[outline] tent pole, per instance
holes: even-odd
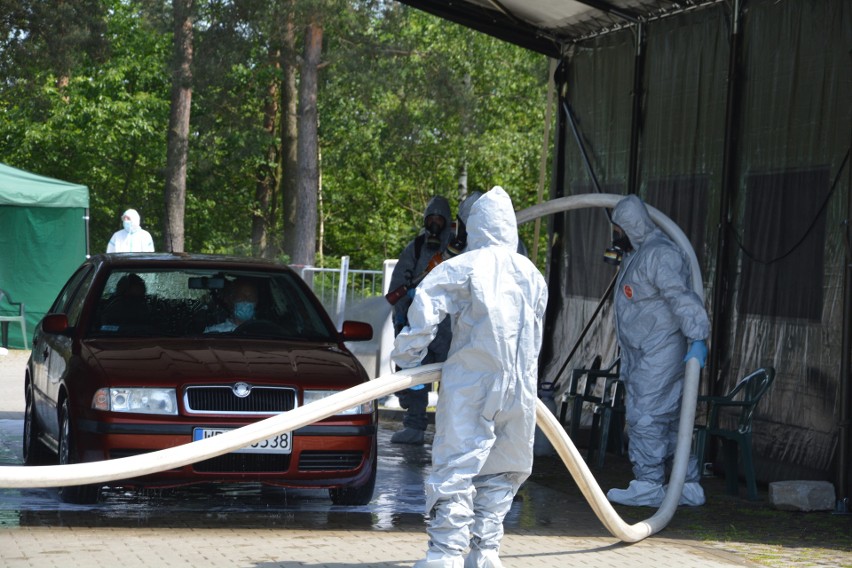
[[[840,378],[840,415],[839,424],[836,490],[838,495],[837,508],[838,512],[849,513],[849,494],[850,474],[849,467],[850,445],[850,407],[852,403],[852,329],[852,271],[852,231],[849,226],[852,221],[852,175],[850,175],[850,183],[847,187],[847,216],[845,224],[845,253],[844,257],[845,265],[844,297],[842,327]]]
[[[741,95],[740,88],[740,67],[742,36],[740,25],[741,13],[741,0],[734,0],[732,8],[730,46],[728,69],[727,94],[722,173],[716,258],[716,271],[714,280],[713,295],[711,341],[708,365],[708,376],[712,379],[709,388],[710,394],[716,394],[723,374],[721,358],[727,342],[725,338],[729,322],[725,320],[727,314],[732,313],[728,305],[732,298],[732,279],[735,274],[735,258],[732,257],[729,232],[732,222],[731,204],[735,201],[738,185],[737,157],[739,124],[738,118]]]
[[[85,258],[87,259],[91,257],[90,250],[90,212],[89,208],[86,208],[84,217],[85,233]]]
[[[634,60],[634,77],[632,97],[633,98],[629,154],[628,179],[628,194],[637,194],[639,179],[639,143],[642,121],[642,108],[644,75],[645,43],[645,27],[641,23],[636,26],[636,52]]]

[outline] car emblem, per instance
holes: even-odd
[[[232,390],[235,396],[242,398],[246,398],[250,394],[252,387],[248,384],[244,382],[238,382],[233,386]]]

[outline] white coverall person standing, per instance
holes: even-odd
[[[133,209],[129,209],[122,214],[122,220],[123,228],[113,234],[108,244],[106,251],[107,253],[120,252],[154,252],[154,247],[153,240],[149,232],[141,228],[141,221],[139,213]]]
[[[613,244],[625,252],[616,283],[615,310],[616,331],[621,354],[621,373],[626,389],[626,422],[629,436],[628,455],[633,467],[634,478],[627,489],[611,489],[607,494],[608,501],[626,505],[659,507],[665,495],[666,466],[673,456],[676,448],[686,360],[695,356],[703,368],[707,353],[705,338],[709,336],[710,323],[702,301],[692,288],[689,264],[684,252],[654,223],[642,201],[634,194],[619,201],[611,214],[616,237]],[[704,505],[705,498],[699,475],[697,460],[693,454],[689,461],[680,505]]]
[[[531,261],[516,252],[518,239],[516,218],[509,195],[499,185],[474,202],[468,220],[468,239],[465,253],[447,260],[434,268],[418,287],[408,314],[410,324],[397,336],[391,357],[402,368],[417,367],[440,324],[448,315],[452,322],[452,342],[443,370],[436,416],[436,431],[432,448],[432,471],[425,483],[429,542],[426,558],[414,564],[416,568],[501,567],[498,553],[503,534],[503,522],[517,491],[532,470],[539,353],[542,344],[543,322],[548,295],[545,280]]]

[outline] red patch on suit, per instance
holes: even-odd
[[[633,290],[631,286],[629,285],[624,285],[623,290],[624,294],[628,299],[632,299],[633,295]]]

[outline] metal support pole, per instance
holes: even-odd
[[[639,143],[643,120],[642,111],[643,97],[645,46],[645,26],[639,23],[636,27],[636,52],[634,60],[634,77],[632,97],[633,98],[630,141],[628,175],[628,194],[637,194],[639,189]]]
[[[738,189],[738,165],[737,160],[738,138],[738,120],[741,94],[740,89],[740,64],[742,39],[740,26],[741,6],[740,0],[735,0],[732,7],[730,47],[728,71],[728,79],[721,189],[716,258],[716,269],[713,291],[711,343],[708,365],[708,375],[711,379],[710,392],[715,393],[714,386],[719,384],[722,378],[723,366],[721,355],[725,350],[728,323],[724,318],[733,311],[729,308],[732,292],[732,281],[735,274],[735,259],[732,255],[729,237],[729,228],[733,221],[731,207]]]

